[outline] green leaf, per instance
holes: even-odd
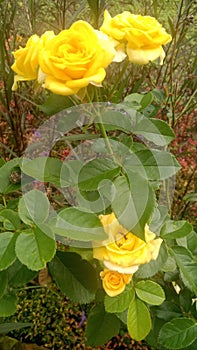
[[[165,146],[167,145],[174,139],[175,135],[173,131],[167,123],[161,120],[152,118],[147,118],[142,115],[141,114],[139,119],[138,119],[133,131],[134,134],[144,136],[147,140],[152,142],[157,145],[161,146]]]
[[[101,159],[94,159],[85,164],[82,168],[79,174],[78,184],[80,190],[90,191],[91,190],[95,190],[97,189],[100,182],[107,179],[113,180],[120,172],[120,167],[113,161],[109,159],[104,158],[106,159],[99,158]]]
[[[130,171],[129,178],[129,185],[125,176],[119,176],[114,182],[116,189],[115,197],[112,203],[112,208],[119,222],[129,231],[131,231],[140,238],[144,240],[144,229],[145,225],[148,221],[153,211],[155,204],[155,198],[154,193],[147,180],[140,176],[140,175]]]
[[[21,263],[27,266],[31,270],[37,271],[45,267],[46,267],[46,263],[50,261],[53,257],[55,253],[56,249],[56,243],[52,232],[49,226],[45,225],[40,225],[39,227],[35,227],[24,232],[20,234],[16,242],[16,254]]]
[[[197,267],[197,259],[192,255],[190,251],[183,247],[177,246],[172,248],[172,252],[177,264],[184,279],[184,283],[186,283],[188,288],[191,288],[195,294],[196,296],[197,294],[197,273],[196,275]]]
[[[72,301],[80,303],[89,303],[94,299],[96,290],[98,285],[96,274],[94,269],[91,264],[86,261],[81,259],[80,255],[75,253],[65,252],[57,252],[55,257],[49,264],[49,270],[53,278],[62,292],[66,294]]]
[[[133,109],[136,110],[140,110],[142,108],[141,103],[142,100],[144,96],[141,94],[137,93],[133,93],[129,95],[127,95],[124,99],[124,100],[122,104],[128,106],[128,107]]]
[[[176,305],[174,301],[164,301],[162,304],[156,307],[152,307],[154,313],[156,317],[165,321],[169,321],[173,318],[181,317],[182,316],[182,312],[178,305]],[[173,300],[173,295],[172,298]]]
[[[192,232],[193,228],[191,224],[184,220],[174,221],[176,220],[169,220],[162,226],[160,234],[161,238],[166,239],[175,239],[187,236],[188,235]]]
[[[15,243],[18,235],[16,233],[10,232],[4,232],[0,233],[0,270],[4,270],[8,267],[14,262],[16,258],[15,249]]]
[[[87,345],[92,346],[100,346],[104,345],[107,341],[118,334],[120,326],[120,322],[118,318],[113,314],[109,313],[106,312],[104,307],[103,304],[96,304],[90,311],[88,318],[87,326],[85,336],[86,334],[87,340]]]
[[[9,294],[5,294],[0,300],[0,317],[7,317],[12,315],[16,312],[17,306],[17,299],[15,294],[11,294],[11,293]]]
[[[193,231],[193,232],[190,233],[187,237],[187,245],[189,250],[195,255],[197,252],[197,233]]]
[[[100,220],[94,213],[90,213],[83,211],[80,208],[70,207],[64,209],[58,213],[57,217],[51,222],[51,229],[57,234],[66,237],[81,241],[99,240],[103,240],[107,237]]]
[[[14,191],[20,188],[20,184],[15,184],[11,183],[10,178],[10,176],[12,172],[15,167],[19,166],[20,160],[19,158],[15,158],[11,160],[3,165],[0,169],[0,193],[6,194]]]
[[[46,100],[43,104],[38,106],[41,111],[50,116],[51,116],[69,107],[73,106],[73,104],[71,100],[66,96],[59,95],[55,94],[51,94]]]
[[[119,142],[123,140],[122,139],[118,137],[117,139],[110,139],[108,140],[110,145],[111,150],[113,153],[113,157],[114,161],[111,159],[112,155],[110,154],[108,149],[106,147],[106,142],[104,138],[100,138],[93,143],[92,147],[93,151],[100,154],[104,154],[106,158],[99,158],[105,161],[105,159],[106,159],[110,161],[113,169],[113,166],[117,167],[118,166],[122,166],[121,162],[122,164],[123,159],[132,152],[128,146],[123,143],[125,142]]]
[[[192,299],[193,295],[191,291],[186,288],[185,288],[181,289],[181,290],[179,294],[179,299],[180,305],[183,310],[188,313],[190,310],[193,303]]]
[[[154,98],[155,101],[156,99],[156,104],[157,102],[160,106],[161,104],[164,100],[166,96],[164,90],[155,88],[156,89],[154,89],[150,92],[153,94]]]
[[[106,295],[104,300],[105,310],[108,312],[115,313],[115,312],[119,313],[122,312],[128,308],[131,301],[135,296],[134,289],[128,288],[126,288],[125,291],[118,295],[114,297],[110,297],[107,295]]]
[[[161,270],[165,272],[172,272],[176,271],[177,267],[176,261],[175,261],[174,257],[170,256],[169,256],[166,261],[164,265],[162,266]]]
[[[135,289],[136,293],[139,299],[143,300],[144,301],[149,304],[154,305],[158,305],[162,304],[165,299],[165,294],[161,286],[158,284],[150,280],[145,280],[147,281],[141,281],[137,283],[136,282]]]
[[[76,253],[81,256],[81,258],[85,260],[90,261],[93,259],[93,250],[91,246],[91,248],[87,248],[81,247],[83,248],[77,247],[75,247],[69,246],[68,249],[69,252],[73,252]]]
[[[165,205],[157,205],[157,206],[154,210],[152,217],[151,216],[150,229],[153,233],[154,232],[160,233],[161,228],[166,220],[169,219],[168,207]]]
[[[61,187],[73,186],[77,185],[78,187],[78,181],[79,173],[84,164],[82,161],[78,160],[65,160],[62,164],[60,179]]]
[[[18,215],[14,210],[8,209],[3,209],[1,210],[0,211],[0,217],[2,217],[6,219],[12,224],[13,230],[17,229],[20,227],[20,223],[21,225],[20,219]]]
[[[159,349],[158,342],[158,334],[162,326],[162,325],[166,322],[162,320],[157,318],[158,317],[154,317],[152,320],[152,328],[148,335],[147,336],[145,340],[147,345],[149,345],[150,349]]]
[[[144,177],[150,180],[163,180],[168,178],[176,174],[179,169],[181,168],[175,157],[170,153],[165,151],[157,150],[150,150],[144,149],[146,150],[140,150],[134,153],[130,152],[128,156],[124,159],[123,165],[127,173],[130,171],[133,171],[138,173]]]
[[[5,269],[4,271],[0,271],[0,299],[4,294],[4,293],[6,290],[8,282],[8,277],[7,272]]]
[[[153,100],[153,96],[151,92],[149,92],[147,93],[143,95],[142,94],[142,98],[140,102],[142,109],[142,110],[146,108],[150,105]]]
[[[116,313],[116,315],[121,321],[122,322],[126,325],[127,325],[127,319],[128,309],[124,310],[124,311],[120,313]]]
[[[159,343],[164,346],[168,349],[184,349],[195,341],[197,337],[197,326],[195,322],[191,319],[184,317],[180,318],[177,318],[165,324],[164,324],[159,333]]]
[[[2,158],[0,158],[0,168],[6,163],[4,159]]]
[[[62,161],[56,158],[48,157],[46,157],[42,156],[44,157],[39,157],[32,160],[25,158],[23,160],[21,167],[22,171],[26,174],[39,181],[44,182],[48,182],[52,183],[56,185],[60,185],[60,180],[62,164]]]
[[[89,212],[98,213],[102,212],[111,205],[112,202],[114,197],[114,192],[115,190],[114,185],[112,181],[108,179],[103,179],[98,185],[98,189],[95,191],[78,191],[76,196],[77,200],[79,206],[83,208]]]
[[[197,348],[197,340],[195,340],[192,344],[188,346],[185,350],[196,350]]]
[[[29,270],[25,265],[21,264],[19,260],[17,258],[16,260],[8,269],[8,276],[9,284],[11,287],[15,287],[26,284],[27,283],[32,280],[36,277],[37,273],[36,271]]]
[[[20,329],[33,326],[33,323],[29,323],[17,322],[18,323],[14,322],[13,323],[9,322],[11,323],[6,323],[0,324],[0,334],[5,334],[11,332],[11,331]]]
[[[23,222],[29,225],[31,225],[34,223],[43,223],[47,218],[49,214],[49,212],[50,204],[48,199],[45,194],[40,191],[36,189],[28,192],[23,195],[19,202],[18,211],[20,217]]]
[[[112,109],[114,110],[108,110],[103,113],[102,114],[101,116],[102,124],[104,124],[106,130],[120,130],[125,132],[126,133],[131,133],[132,129],[131,119],[129,115],[129,114],[121,112],[121,111]],[[99,118],[95,118],[94,122],[97,123],[101,122],[100,121]]]
[[[140,266],[138,270],[135,274],[136,277],[140,279],[144,278],[148,278],[154,276],[160,269],[161,271],[162,266],[165,264],[168,257],[168,254],[166,248],[164,244],[162,244],[160,249],[159,254],[156,260],[153,260],[146,264]]]
[[[84,115],[86,116],[86,112],[88,114],[88,118],[90,118],[86,108],[87,108],[86,105],[80,104],[82,105],[77,105],[74,107],[67,109],[62,109],[60,113],[57,114],[59,115],[54,116],[55,128],[56,131],[59,132],[58,137],[60,137],[61,136],[61,140],[69,140],[70,136],[74,142],[73,136],[76,137],[80,135],[81,137],[81,134],[73,134],[72,132],[72,135],[62,136],[64,134],[66,134],[70,131],[71,131],[75,128],[79,127],[79,122],[81,125],[83,124],[82,120]],[[91,108],[93,108],[92,105]]]
[[[134,298],[131,302],[129,306],[127,320],[127,325],[130,336],[134,339],[138,341],[142,340],[147,336],[151,329],[151,319],[149,311],[145,304],[140,300]]]

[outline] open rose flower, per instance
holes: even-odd
[[[141,264],[144,264],[156,259],[159,253],[159,250],[162,242],[162,238],[156,238],[156,235],[150,231],[148,225],[145,226],[145,242],[121,226],[113,213],[112,213],[108,215],[100,215],[100,219],[104,227],[105,232],[108,234],[108,239],[102,242],[102,245],[93,248],[93,252],[94,258],[101,260],[108,269],[122,273],[128,274],[132,274],[136,272]]]
[[[100,274],[102,281],[103,287],[106,293],[111,297],[117,296],[118,295],[123,292],[126,286],[126,284],[129,284],[132,278],[132,275],[130,274],[122,274],[116,271],[111,271],[107,269],[104,269]]]
[[[129,60],[134,63],[142,64],[146,64],[150,61],[152,61],[160,57],[160,64],[162,64],[164,59],[165,55],[162,45],[166,44],[172,40],[171,35],[169,35],[159,22],[153,17],[149,16],[136,15],[126,11],[112,18],[107,10],[105,10],[104,15],[104,21],[100,29],[102,31],[121,43],[125,42],[126,46],[126,50]]]
[[[81,88],[85,87],[89,84],[101,85],[101,83],[104,79],[106,74],[105,69],[113,60],[116,54],[116,50],[114,49],[114,45],[111,40],[106,40],[109,37],[100,35],[93,29],[91,25],[84,21],[79,20],[72,25],[69,29],[63,30],[57,35],[44,47],[39,56],[39,61],[40,69],[44,78],[44,82],[43,87],[57,94],[64,95],[69,95],[76,94]]]
[[[39,55],[40,51],[52,37],[56,36],[55,35],[53,31],[46,31],[40,38],[39,36],[35,34],[31,36],[27,42],[25,48],[21,47],[13,53],[15,60],[14,64],[11,67],[14,72],[17,73],[14,78],[14,83],[12,89],[15,90],[17,89],[17,85],[19,81],[24,81],[35,80],[38,78],[39,60]]]

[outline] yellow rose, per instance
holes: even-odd
[[[45,81],[43,86],[56,94],[67,95],[76,94],[79,90],[91,83],[99,86],[106,76],[105,68],[112,62],[116,52],[111,41],[99,35],[96,30],[93,29],[91,25],[84,21],[77,21],[68,29],[62,31],[49,42],[41,52],[39,57],[40,69],[46,76]]]
[[[148,225],[145,226],[145,242],[121,226],[113,213],[108,215],[100,215],[100,219],[104,227],[105,232],[108,234],[108,239],[102,242],[102,246],[95,246],[93,249],[93,256],[97,259],[102,260],[105,266],[106,267],[111,270],[117,271],[121,273],[132,274],[136,272],[141,264],[144,264],[156,259],[159,253],[159,250],[163,239],[159,238],[155,239],[156,235],[150,231]]]
[[[171,41],[172,39],[171,35],[169,35],[159,22],[153,17],[148,16],[136,15],[126,11],[112,18],[106,9],[104,15],[104,21],[100,29],[102,31],[120,42],[125,42],[126,46],[126,50],[129,60],[134,63],[142,64],[146,64],[150,61],[152,61],[160,57],[160,64],[162,64],[164,59],[165,55],[162,45],[164,45]]]
[[[15,90],[17,89],[17,85],[18,81],[26,81],[33,80],[37,79],[38,75],[39,59],[39,53],[41,49],[54,35],[53,31],[46,31],[41,37],[41,38],[37,35],[35,34],[31,36],[27,42],[26,46],[23,48],[21,47],[13,53],[15,60],[14,64],[11,67],[14,72],[17,73],[14,78],[14,83],[12,89]]]
[[[131,280],[132,276],[130,273],[130,275],[126,274],[122,274],[116,271],[111,271],[107,269],[103,269],[105,270],[100,273],[102,280],[103,287],[106,293],[111,297],[117,296],[118,295],[123,292],[126,286],[126,284],[129,284]]]

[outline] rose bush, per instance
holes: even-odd
[[[121,226],[113,213],[106,215],[100,215],[100,219],[108,236],[108,239],[102,242],[102,246],[94,247],[93,252],[94,258],[101,260],[108,269],[120,272],[121,273],[131,274],[136,272],[141,264],[145,264],[152,260],[156,260],[159,253],[159,250],[163,239],[159,238],[155,239],[156,235],[150,231],[148,225],[145,226],[145,242]]]
[[[128,58],[113,83],[113,73],[110,79],[110,93],[106,93],[108,86],[101,87],[108,66],[112,61],[120,62],[127,52],[130,61],[143,64],[160,57],[162,62],[164,54],[162,46],[172,38],[153,17],[135,15],[125,12],[113,18],[105,11],[105,19],[100,31],[96,31],[90,24],[79,20],[56,35],[52,32],[45,32],[42,37],[32,36],[24,49],[20,48],[14,53],[15,62],[11,68],[16,72],[13,90],[19,81],[34,80],[49,92],[40,96],[48,99],[41,105],[37,105],[37,111],[52,117],[39,127],[22,157],[0,162],[0,192],[3,198],[0,205],[0,318],[14,314],[17,308],[17,290],[34,279],[40,271],[47,267],[57,293],[57,288],[74,302],[93,305],[88,313],[86,333],[87,344],[92,346],[106,344],[107,340],[118,334],[122,321],[126,326],[132,338],[138,340],[145,339],[158,348],[186,348],[197,341],[196,323],[197,315],[194,301],[197,295],[196,263],[196,236],[191,225],[183,220],[172,220],[169,211],[173,185],[170,181],[180,168],[175,158],[167,149],[175,135],[170,125],[157,118],[157,112],[163,107],[164,93],[157,89],[139,94],[135,92],[123,97],[130,89],[127,83],[131,73]],[[180,308],[174,308],[181,289]],[[67,152],[63,161],[61,150]],[[116,95],[120,82],[121,88]]]
[[[121,43],[126,43],[126,51],[130,61],[134,63],[142,64],[146,64],[150,61],[152,61],[160,57],[160,64],[162,64],[164,59],[165,55],[162,45],[166,44],[172,40],[171,35],[167,34],[166,30],[162,26],[155,18],[150,16],[146,16],[136,15],[126,11],[113,17],[110,16],[109,12],[105,9],[104,16],[104,21],[100,29],[102,31]]]
[[[105,291],[110,297],[113,297],[118,295],[124,291],[127,284],[129,284],[131,280],[132,276],[131,274],[122,274],[116,271],[112,271],[107,269],[104,269],[100,274],[102,280],[102,284]]]

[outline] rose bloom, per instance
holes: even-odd
[[[117,296],[118,295],[123,292],[126,286],[126,284],[129,284],[131,280],[132,276],[131,274],[122,274],[116,271],[111,271],[107,269],[104,269],[100,274],[102,281],[103,287],[106,293],[111,297]]]
[[[105,232],[108,234],[108,239],[102,242],[102,246],[93,246],[93,256],[97,259],[102,260],[104,264],[108,269],[122,273],[128,274],[132,274],[136,272],[141,264],[144,264],[156,259],[159,253],[159,250],[162,242],[162,238],[156,238],[156,235],[150,231],[148,225],[145,226],[145,242],[121,226],[113,213],[107,215],[100,215],[100,219],[104,227]]]
[[[169,35],[158,21],[154,17],[138,15],[133,14],[127,11],[122,12],[124,13],[119,14],[112,18],[107,10],[105,10],[104,15],[104,21],[100,29],[102,31],[120,42],[126,42],[126,50],[129,60],[134,63],[142,64],[146,64],[150,61],[152,61],[160,57],[160,64],[162,64],[164,59],[165,55],[162,45],[164,45],[171,41],[172,39],[171,35]]]
[[[93,29],[91,25],[84,21],[79,20],[72,25],[69,29],[63,30],[56,36],[44,47],[39,56],[39,61],[41,72],[44,73],[44,82],[43,87],[57,94],[64,95],[69,95],[76,94],[79,90],[91,83],[100,86],[106,75],[105,69],[113,60],[116,54],[112,40],[109,40],[106,35],[99,35],[96,30]]]
[[[39,58],[39,53],[42,47],[46,45],[46,44],[54,35],[53,31],[46,31],[40,38],[39,36],[35,34],[31,36],[27,42],[26,46],[23,48],[21,47],[13,53],[15,60],[14,64],[11,67],[14,72],[17,73],[14,78],[14,83],[12,89],[12,90],[16,90],[18,81],[23,81],[36,80],[38,76]]]

